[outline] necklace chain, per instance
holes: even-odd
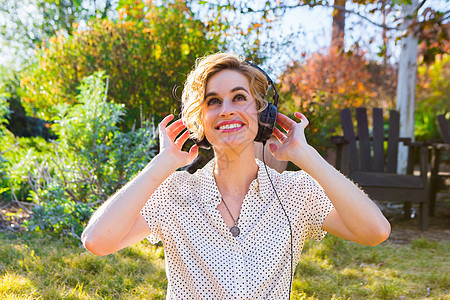
[[[234,238],[235,237],[239,236],[240,232],[240,230],[237,224],[239,217],[235,220],[232,214],[224,200],[222,196],[221,199],[225,206],[232,219],[234,223],[234,227],[233,225],[230,229],[230,231]],[[213,174],[214,174],[215,164],[214,162],[213,170]]]
[[[231,217],[233,221],[235,226],[237,226],[237,222],[239,218],[239,217],[235,220],[224,200],[222,196],[222,201],[224,204]]]
[[[235,225],[230,228],[231,235],[232,233],[233,237],[235,237],[239,236],[240,232],[240,230],[237,224],[239,217],[235,220],[224,200],[222,196],[222,201],[224,204],[232,219],[233,219],[234,224]]]

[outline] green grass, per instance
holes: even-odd
[[[162,247],[143,242],[106,257],[96,257],[82,248],[78,240],[67,237],[59,238],[37,233],[24,233],[18,234],[0,233],[0,299],[164,299],[167,282],[164,271],[164,253]],[[366,247],[338,239],[329,235],[320,243],[307,242],[296,272],[293,285],[293,299],[449,299],[449,264],[450,242],[434,242],[422,238],[414,240],[410,245],[397,245],[385,244],[375,247]]]

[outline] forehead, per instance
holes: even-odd
[[[223,70],[213,75],[207,82],[206,87],[206,94],[212,92],[220,94],[221,93],[228,92],[234,88],[240,86],[244,88],[250,93],[250,84],[248,78],[238,71],[234,70]]]

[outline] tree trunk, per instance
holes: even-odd
[[[340,9],[334,9],[332,17],[333,18],[332,25],[332,32],[331,49],[338,51],[345,51],[344,33],[345,35],[345,12]],[[335,0],[335,5],[340,7],[345,8],[346,0]]]
[[[412,31],[407,36],[402,38],[402,45],[399,64],[397,88],[397,103],[396,107],[400,114],[400,137],[408,137],[414,140],[414,122],[415,100],[415,84],[417,68],[418,43],[418,39]],[[411,4],[402,6],[402,16],[404,20],[404,32],[406,33],[411,23],[411,19],[418,4],[418,0],[412,0]],[[408,152],[408,148],[400,145],[398,155],[398,167],[397,171],[402,174],[406,173],[407,160]]]

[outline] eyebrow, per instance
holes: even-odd
[[[241,86],[238,86],[231,89],[231,92],[233,92],[241,90],[246,91],[244,92],[249,93],[245,88]],[[207,99],[208,97],[217,95],[217,93],[215,92],[210,92],[205,95],[204,99]]]

